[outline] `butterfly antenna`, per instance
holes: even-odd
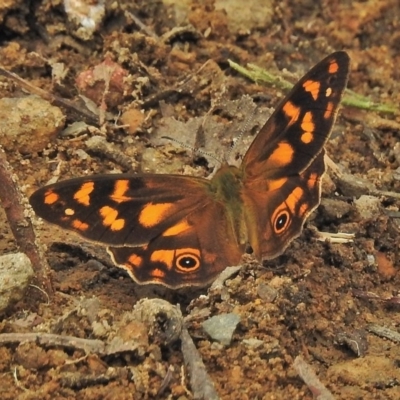
[[[222,161],[220,160],[212,154],[210,153],[194,147],[180,141],[174,138],[167,136],[163,136],[160,138],[164,139],[169,140],[178,144],[182,147],[190,150],[197,154],[201,154],[202,155],[207,156],[213,159],[219,163],[222,164]]]

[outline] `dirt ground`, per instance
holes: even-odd
[[[136,285],[123,270],[113,266],[102,246],[86,242],[52,225],[35,223],[38,240],[45,247],[55,293],[48,301],[34,286],[1,317],[0,334],[31,332],[107,342],[112,336],[129,337],[133,345],[106,354],[71,344],[43,343],[38,340],[4,344],[0,348],[0,399],[192,399],[193,395],[179,340],[168,340],[132,314],[132,307],[142,298],[161,298],[179,306],[188,330],[221,399],[313,399],[313,386],[303,382],[292,363],[300,354],[336,399],[400,399],[399,299],[400,169],[400,67],[400,8],[397,0],[337,1],[248,0],[112,1],[8,0],[0,5],[0,65],[35,87],[77,105],[52,103],[63,111],[46,106],[36,98],[20,109],[28,113],[22,124],[38,124],[27,132],[2,130],[1,143],[25,196],[52,180],[98,173],[125,172],[181,173],[207,177],[246,126],[247,131],[235,146],[235,157],[244,153],[254,134],[286,92],[275,85],[255,84],[229,67],[228,59],[245,67],[249,62],[293,83],[324,56],[336,50],[346,50],[352,60],[348,88],[372,101],[363,108],[343,104],[326,151],[342,173],[329,169],[325,176],[321,205],[310,218],[301,236],[279,257],[262,265],[249,261],[220,288],[176,291],[158,287]],[[233,312],[241,317],[230,344],[222,345],[205,333],[201,323],[210,317]],[[0,253],[13,253],[18,249],[4,214],[0,209]],[[32,91],[8,78],[1,77],[1,98],[24,98]],[[355,234],[351,243],[317,241],[317,231]],[[232,111],[238,101],[246,101],[240,112]],[[92,100],[87,111],[79,94]],[[375,105],[392,107],[390,112],[376,111]],[[250,125],[245,116],[255,109]],[[82,124],[65,131],[74,121]]]

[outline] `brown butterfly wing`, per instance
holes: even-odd
[[[118,265],[126,269],[135,280],[141,283],[156,282],[172,287],[188,285],[203,285],[210,281],[229,264],[237,264],[243,251],[238,246],[233,229],[228,225],[225,208],[213,200],[209,193],[210,181],[203,179],[178,175],[147,175],[102,175],[68,180],[41,188],[31,196],[30,202],[38,216],[87,238],[110,246],[109,251]]]
[[[244,250],[238,244],[232,229],[227,224],[226,208],[216,202],[210,202],[204,207],[197,207],[174,225],[151,239],[147,246],[137,247],[124,246],[120,247],[109,246],[108,250],[116,264],[127,270],[133,279],[140,283],[158,283],[174,288],[185,286],[202,286],[214,280],[223,269],[230,265],[238,265]]]
[[[349,68],[349,56],[344,52],[337,52],[328,56],[311,69],[293,88],[277,108],[258,134],[245,155],[242,165],[247,180],[268,179],[279,179],[284,177],[297,175],[303,171],[321,151],[328,138],[335,120],[342,95],[347,83]]]
[[[260,190],[254,186],[246,189],[243,194],[246,225],[248,229],[248,239],[257,258],[262,259],[271,259],[281,254],[290,242],[301,233],[304,222],[312,211],[320,204],[321,180],[325,170],[324,151],[320,153],[302,173],[281,180],[273,190],[267,191]]]
[[[280,254],[292,239],[298,236],[307,217],[319,204],[320,194],[320,181],[325,169],[322,149],[329,137],[347,81],[349,69],[349,56],[344,52],[336,52],[327,57],[310,70],[295,86],[277,108],[258,134],[245,156],[241,167],[244,178],[242,196],[249,241],[258,259],[272,258]]]

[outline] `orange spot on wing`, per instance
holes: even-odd
[[[105,206],[100,209],[100,214],[103,218],[103,224],[107,226],[109,226],[114,222],[118,215],[118,214],[117,210],[113,209],[114,208],[107,206]]]
[[[300,112],[300,107],[295,106],[292,102],[288,101],[287,101],[282,108],[282,110],[284,113],[290,120],[288,124],[289,126],[295,123],[298,119]]]
[[[52,191],[53,190],[49,190],[45,193],[44,200],[45,204],[49,204],[49,205],[53,204],[59,200],[59,195]]]
[[[125,220],[121,218],[114,221],[114,222],[111,226],[111,230],[114,231],[119,231],[123,229],[125,225]]]
[[[332,60],[329,66],[329,69],[328,70],[330,74],[334,74],[335,73],[339,70],[339,66],[337,62],[335,61],[337,60]]]
[[[130,264],[135,267],[140,267],[143,261],[143,258],[137,255],[137,254],[133,254],[129,256],[128,260],[129,264]]]
[[[299,211],[299,216],[302,217],[306,215],[309,211],[309,208],[307,204],[305,203],[303,203],[300,208]]]
[[[83,205],[88,206],[90,205],[90,195],[94,189],[94,182],[86,182],[81,186],[79,190],[75,193],[74,198],[77,202]]]
[[[281,178],[281,179],[267,181],[267,189],[268,191],[272,191],[280,189],[287,181],[289,179],[285,178]]]
[[[173,226],[165,231],[164,232],[162,235],[165,236],[174,236],[178,235],[183,232],[187,230],[191,227],[186,220],[184,220]]]
[[[287,198],[286,200],[286,204],[290,211],[294,214],[296,210],[296,206],[302,197],[304,193],[304,190],[300,187],[296,187],[290,194]]]
[[[150,228],[157,224],[164,219],[164,215],[174,206],[170,203],[158,203],[160,204],[147,203],[142,209],[139,215],[139,223],[146,228]]]
[[[293,148],[289,143],[285,142],[280,142],[277,147],[273,152],[268,159],[268,163],[271,163],[271,165],[278,167],[284,166],[290,164],[293,158],[294,153],[294,149]]]
[[[304,116],[301,124],[301,128],[305,131],[308,131],[313,132],[315,128],[315,125],[313,121],[313,116],[312,112],[306,112]]]
[[[150,258],[151,262],[160,262],[166,265],[169,270],[173,267],[173,264],[175,256],[175,250],[157,250],[152,253]]]
[[[133,198],[124,195],[129,189],[129,180],[117,180],[114,186],[114,190],[110,197],[114,201],[118,203],[129,201]]]
[[[312,141],[314,137],[312,133],[310,132],[304,132],[301,136],[301,138],[300,138],[303,143],[308,144]]]
[[[157,268],[155,269],[151,272],[151,276],[157,280],[161,280],[165,277],[166,273],[161,270]]]
[[[333,108],[334,106],[332,102],[328,102],[326,108],[324,115],[324,119],[330,119],[332,116]]]
[[[218,256],[214,253],[206,252],[203,248],[202,257],[202,258],[205,264],[212,264],[216,261],[217,257]],[[239,255],[236,262],[233,262],[233,266],[234,265],[238,264],[241,258],[241,255]],[[242,252],[239,253],[242,254]]]
[[[72,221],[72,227],[80,231],[86,231],[89,227],[89,225],[88,224],[81,221],[77,219],[76,219]]]
[[[310,190],[314,189],[316,185],[320,182],[320,178],[317,173],[312,173],[307,181],[307,185]]]
[[[113,208],[108,206],[105,206],[100,209],[100,214],[103,218],[103,225],[109,227],[113,231],[118,231],[124,228],[125,222],[125,220],[121,218],[117,219],[118,217],[118,212],[117,210]]]
[[[319,95],[320,90],[320,86],[321,86],[320,82],[311,80],[307,80],[303,85],[304,90],[310,93],[314,100],[315,101],[316,101]]]
[[[301,136],[301,141],[306,144],[308,144],[312,141],[314,137],[313,133],[315,129],[315,125],[313,121],[313,116],[312,112],[306,112],[304,116],[301,124],[301,128],[302,128],[304,132]]]

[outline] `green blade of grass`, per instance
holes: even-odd
[[[287,91],[293,87],[293,84],[286,80],[281,76],[272,74],[264,69],[252,64],[248,64],[246,68],[228,59],[229,66],[242,75],[255,82],[258,83],[273,85],[278,88]],[[367,97],[361,95],[349,89],[346,89],[342,102],[343,105],[350,106],[371,111],[377,111],[391,114],[395,114],[399,111],[394,105],[382,103],[375,103]]]

